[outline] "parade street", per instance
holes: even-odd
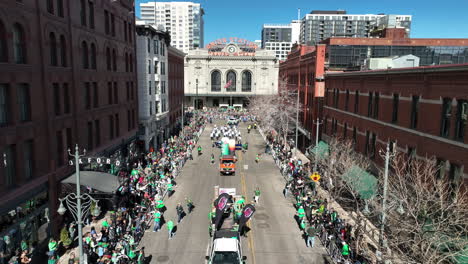
[[[211,208],[214,197],[213,187],[217,185],[227,188],[236,188],[237,193],[245,196],[247,202],[253,201],[254,188],[259,187],[261,194],[254,216],[250,221],[250,230],[242,240],[243,255],[247,257],[246,263],[252,264],[283,263],[325,263],[324,257],[327,255],[317,238],[315,248],[307,248],[305,242],[294,218],[295,210],[290,202],[283,197],[284,180],[270,155],[264,155],[265,144],[258,130],[252,129],[249,135],[245,124],[240,124],[243,142],[248,142],[249,148],[245,154],[237,150],[236,174],[232,176],[220,176],[218,169],[219,148],[213,148],[209,136],[214,124],[207,124],[199,142],[203,150],[202,156],[197,156],[196,147],[193,152],[194,159],[186,163],[180,176],[176,179],[177,185],[174,195],[166,200],[167,211],[163,214],[166,221],[173,220],[177,228],[175,236],[169,241],[166,225],[158,232],[152,232],[152,228],[148,229],[139,246],[144,247],[146,255],[151,257],[151,263],[205,263],[205,257],[210,239],[208,231],[209,221],[208,214]],[[180,202],[186,212],[185,197],[189,197],[195,204],[195,210],[186,216],[181,223],[177,224],[176,204]],[[257,153],[261,153],[260,162],[256,165],[255,158]],[[215,158],[215,164],[210,164],[210,157],[213,152]],[[218,127],[226,122],[217,121]]]

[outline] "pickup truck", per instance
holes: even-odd
[[[236,160],[235,156],[229,155],[222,155],[220,159],[219,168],[220,174],[223,175],[229,174],[234,175],[235,173],[236,166],[235,164],[237,160]]]

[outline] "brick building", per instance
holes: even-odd
[[[356,144],[356,149],[382,165],[383,161],[377,151],[385,148],[388,141],[395,148],[411,157],[435,156],[442,169],[440,173],[447,173],[450,179],[467,181],[468,155],[468,132],[467,125],[468,103],[468,63],[459,65],[429,66],[424,67],[336,73],[326,73],[325,78],[326,93],[323,114],[323,133],[328,136],[336,136],[353,140]]]
[[[184,96],[184,61],[185,53],[173,47],[168,47],[168,74],[169,90],[168,88],[169,96],[169,121],[171,134],[177,132],[180,127],[181,118]]]
[[[137,125],[136,67],[135,63],[134,0],[111,1],[59,0],[36,1],[30,0],[0,1],[0,151],[2,158],[0,165],[0,235],[10,234],[14,245],[19,237],[32,241],[40,241],[44,236],[47,219],[51,219],[53,232],[57,230],[57,199],[60,194],[60,181],[72,173],[74,168],[67,165],[68,158],[67,148],[71,148],[76,144],[87,150],[87,155],[115,156],[115,150],[123,150],[135,136]]]

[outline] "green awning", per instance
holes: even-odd
[[[349,169],[342,175],[342,179],[350,185],[353,189],[353,190],[357,192],[362,199],[369,199],[373,197],[377,192],[377,178],[363,170],[358,166],[354,165]]]
[[[323,159],[327,157],[329,152],[329,148],[328,144],[322,141],[320,141],[313,149],[308,152],[312,155],[317,155],[319,159]]]

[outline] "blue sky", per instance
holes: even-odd
[[[236,37],[243,38],[253,41],[261,38],[261,28],[264,23],[288,23],[292,20],[297,18],[297,8],[301,8],[301,17],[312,10],[345,10],[350,14],[375,14],[379,13],[412,15],[412,24],[411,37],[416,38],[468,38],[468,0],[379,0],[330,0],[324,1],[300,0],[202,0],[192,2],[200,3],[205,11],[204,19],[205,23],[205,45],[214,40],[219,38]],[[142,2],[153,2],[149,0],[136,0],[137,15],[141,14],[138,5]],[[172,1],[159,1],[163,3]]]

